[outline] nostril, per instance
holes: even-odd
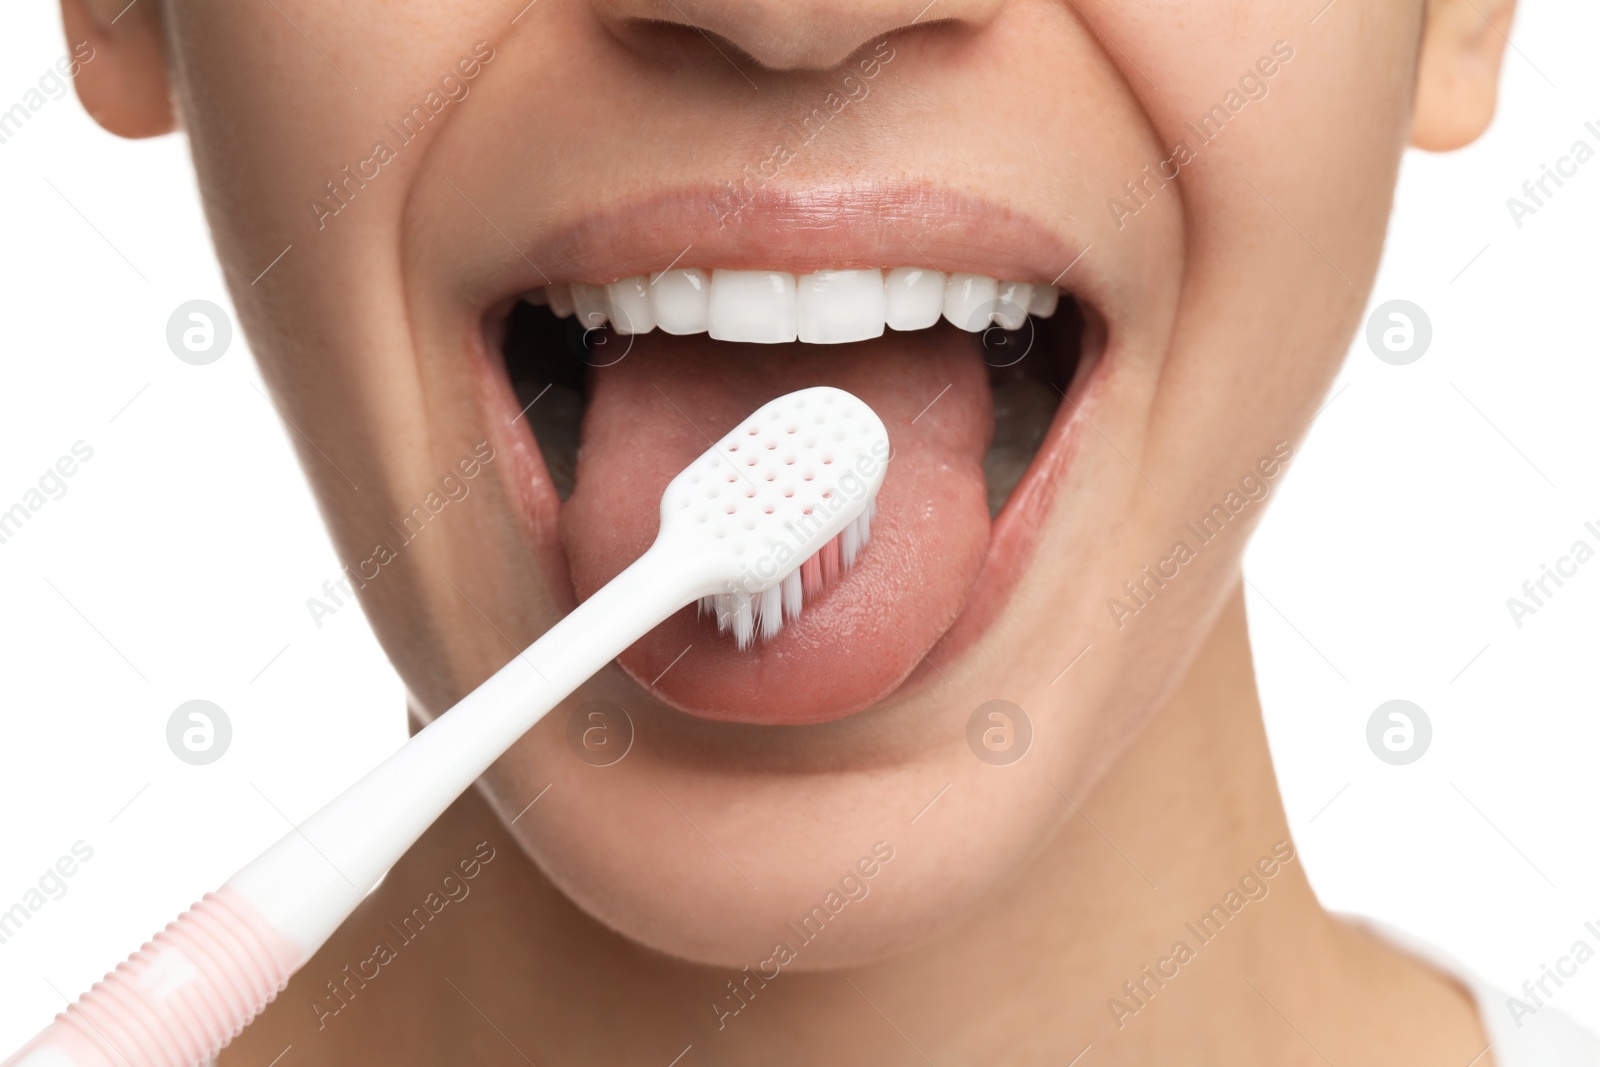
[[[849,3],[797,4],[789,0],[595,0],[596,11],[613,36],[631,49],[654,60],[669,59],[704,65],[708,77],[712,71],[762,89],[763,75],[808,71],[835,71],[870,80],[895,58],[898,39],[913,29],[920,34],[957,27],[972,29],[988,23],[1007,0],[938,0],[938,4],[907,3],[902,0],[853,0]]]
[[[677,3],[654,3],[649,0],[603,0],[597,4],[605,24],[615,39],[640,56],[654,60],[666,60],[695,65],[714,61],[717,71],[735,82],[744,74],[746,79],[762,65],[742,47],[711,27],[712,21],[699,11],[701,4]]]

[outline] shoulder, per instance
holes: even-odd
[[[1373,934],[1422,959],[1457,980],[1473,997],[1497,1067],[1600,1067],[1600,1038],[1548,1003],[1549,986],[1542,992],[1534,985],[1513,996],[1482,981],[1449,954],[1405,932],[1370,919],[1350,917],[1368,928]]]

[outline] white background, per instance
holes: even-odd
[[[1517,629],[1505,601],[1581,537],[1600,549],[1600,488],[1595,477],[1600,159],[1591,162],[1518,230],[1505,201],[1581,137],[1600,148],[1600,68],[1591,55],[1600,27],[1595,5],[1525,0],[1508,55],[1500,116],[1480,144],[1447,157],[1408,155],[1373,306],[1400,297],[1422,305],[1433,322],[1432,348],[1411,366],[1388,366],[1358,342],[1247,557],[1254,639],[1272,743],[1303,860],[1328,906],[1377,916],[1446,948],[1501,988],[1518,989],[1600,920],[1596,687],[1600,560],[1593,561]],[[208,240],[183,139],[122,143],[97,130],[70,94],[45,106],[0,152],[0,200],[8,205],[0,280],[5,374],[0,396],[0,511],[10,506],[80,439],[94,456],[0,553],[0,813],[0,911],[81,839],[94,856],[0,953],[0,1051],[15,1047],[143,939],[402,741],[402,691],[356,607],[313,623],[305,602],[340,572],[277,417],[239,338],[223,360],[202,368],[179,363],[164,342],[168,315],[191,298],[229,304]],[[18,100],[64,51],[53,4],[13,5],[0,48],[0,110]],[[225,763],[206,769],[182,764],[167,751],[163,727],[175,706],[200,697],[226,708],[235,734]],[[1375,706],[1396,697],[1421,704],[1434,724],[1433,748],[1413,766],[1389,767],[1366,749],[1365,724]],[[1558,993],[1556,1006],[1600,1030],[1600,959]]]

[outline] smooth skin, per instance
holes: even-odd
[[[1105,285],[1114,342],[1094,421],[1046,508],[1028,578],[974,642],[863,714],[814,727],[758,729],[695,720],[654,704],[621,672],[606,671],[585,692],[639,707],[636,750],[604,770],[572,759],[559,713],[533,731],[431,830],[222,1062],[303,1064],[610,1063],[682,1063],[1056,1063],[1171,1064],[1490,1064],[1470,998],[1455,982],[1321,910],[1296,860],[1137,1014],[1117,1021],[1107,1004],[1280,841],[1289,841],[1255,693],[1238,568],[1247,530],[1235,525],[1126,627],[1109,622],[1104,601],[1279,442],[1298,443],[1338,369],[1377,265],[1401,149],[1451,150],[1476,138],[1491,120],[1512,0],[1339,0],[1327,9],[1281,0],[1222,9],[1188,0],[940,0],[931,9],[880,0],[549,0],[475,4],[63,0],[66,35],[97,50],[76,81],[85,108],[110,132],[134,138],[185,129],[233,299],[278,405],[305,436],[296,443],[342,556],[353,562],[487,434],[492,419],[464,362],[495,278],[540,237],[607,202],[667,185],[712,185],[761,154],[770,129],[815,99],[838,65],[888,35],[897,56],[870,99],[782,175],[794,188],[885,178],[933,182],[996,200],[1093,249],[1083,266]],[[363,591],[363,606],[408,686],[415,722],[437,716],[571,607],[553,515],[527,508],[509,460]],[[307,202],[481,40],[495,49],[465,99],[320,228]],[[1105,204],[1280,40],[1296,57],[1174,183],[1119,228]],[[894,849],[870,889],[734,1018],[717,1018],[726,985],[880,839]],[[494,855],[454,902],[331,1017],[312,1002],[480,844]],[[975,761],[964,740],[969,710],[999,695],[1028,709],[1037,732],[1027,758],[1003,769]]]

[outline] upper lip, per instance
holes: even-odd
[[[490,307],[524,291],[555,282],[605,282],[675,267],[782,270],[799,273],[828,269],[918,266],[949,272],[964,271],[1006,280],[1057,285],[1093,305],[1102,306],[1101,282],[1084,256],[1086,245],[1012,209],[954,191],[916,182],[912,184],[847,184],[798,188],[766,186],[735,199],[730,190],[704,186],[674,189],[639,200],[601,207],[532,238],[511,266],[512,275],[487,282],[482,304]],[[723,217],[731,205],[738,208],[737,217]]]

